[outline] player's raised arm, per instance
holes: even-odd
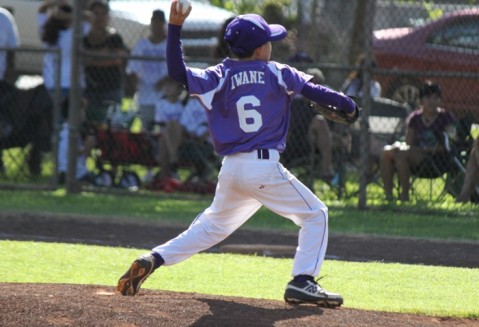
[[[167,39],[167,47],[166,54],[168,73],[169,77],[177,81],[186,86],[187,86],[186,68],[181,44],[181,27],[191,11],[192,7],[190,5],[187,10],[183,15],[182,10],[182,5],[178,6],[178,0],[176,0],[171,3]]]

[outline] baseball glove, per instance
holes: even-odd
[[[345,113],[339,108],[331,106],[324,106],[314,102],[312,102],[311,105],[314,111],[324,116],[326,119],[343,124],[348,126],[354,124],[358,120],[361,109],[356,105],[355,112],[355,116],[350,116]]]

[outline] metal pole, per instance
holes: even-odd
[[[60,100],[62,96],[61,91],[61,71],[62,63],[61,50],[57,48],[55,54],[57,57],[55,68],[56,73],[55,78],[55,88],[54,95],[52,100],[53,104],[53,130],[51,142],[52,146],[52,162],[54,163],[54,167],[52,185],[56,188],[58,184],[58,149],[60,126],[60,118],[61,102]]]
[[[372,43],[373,24],[375,12],[375,6],[376,0],[368,0],[367,5],[364,26],[364,43],[365,63],[361,69],[363,69],[362,74],[364,80],[363,87],[363,94],[362,103],[363,109],[362,118],[360,122],[361,132],[361,150],[360,163],[361,161],[358,207],[360,209],[365,209],[367,206],[367,190],[369,166],[370,146],[369,121],[369,115],[372,101],[370,91],[370,87],[373,59],[371,43]]]
[[[81,110],[79,105],[81,100],[81,90],[78,77],[79,75],[80,63],[79,56],[80,48],[83,38],[82,27],[83,7],[80,0],[75,0],[73,4],[73,19],[72,26],[73,32],[71,58],[71,86],[69,96],[69,117],[68,121],[69,125],[68,154],[68,162],[66,178],[66,189],[68,194],[77,193],[81,190],[76,180],[76,166],[78,153],[80,118],[79,110]]]

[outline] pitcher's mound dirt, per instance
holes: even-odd
[[[27,326],[31,327],[58,326],[110,326],[121,327],[144,326],[203,326],[207,327],[216,326],[247,327],[258,326],[308,326],[356,326],[360,327],[381,326],[477,326],[479,322],[471,320],[444,319],[411,315],[356,310],[344,308],[334,309],[325,309],[311,305],[292,306],[280,301],[271,301],[243,298],[213,296],[191,293],[183,293],[143,290],[135,297],[124,297],[115,292],[112,287],[75,285],[7,284],[0,284],[0,302],[1,308],[0,325],[6,327]]]

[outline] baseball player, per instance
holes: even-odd
[[[337,307],[343,303],[343,298],[320,287],[315,280],[320,271],[325,255],[328,239],[328,208],[317,197],[279,162],[280,153],[284,150],[290,115],[290,101],[295,94],[299,93],[311,100],[338,108],[352,116],[359,110],[351,99],[330,89],[311,83],[312,77],[291,67],[270,60],[272,41],[283,39],[288,34],[284,26],[273,24],[269,26],[261,16],[254,14],[238,15],[227,27],[225,37],[232,51],[240,59],[236,60],[228,58],[218,65],[204,69],[185,67],[181,45],[181,33],[182,25],[192,9],[183,14],[176,7],[177,0],[171,4],[167,44],[167,64],[170,77],[182,83],[192,95],[199,98],[207,113],[211,136],[216,152],[224,157],[219,175],[215,196],[211,205],[196,217],[188,229],[175,238],[152,249],[151,253],[139,257],[119,280],[117,290],[124,295],[134,295],[148,276],[159,267],[176,264],[222,241],[242,225],[263,205],[278,214],[291,220],[301,228],[292,271],[293,279],[287,284],[284,297],[287,302],[302,303],[313,303],[328,307]]]

